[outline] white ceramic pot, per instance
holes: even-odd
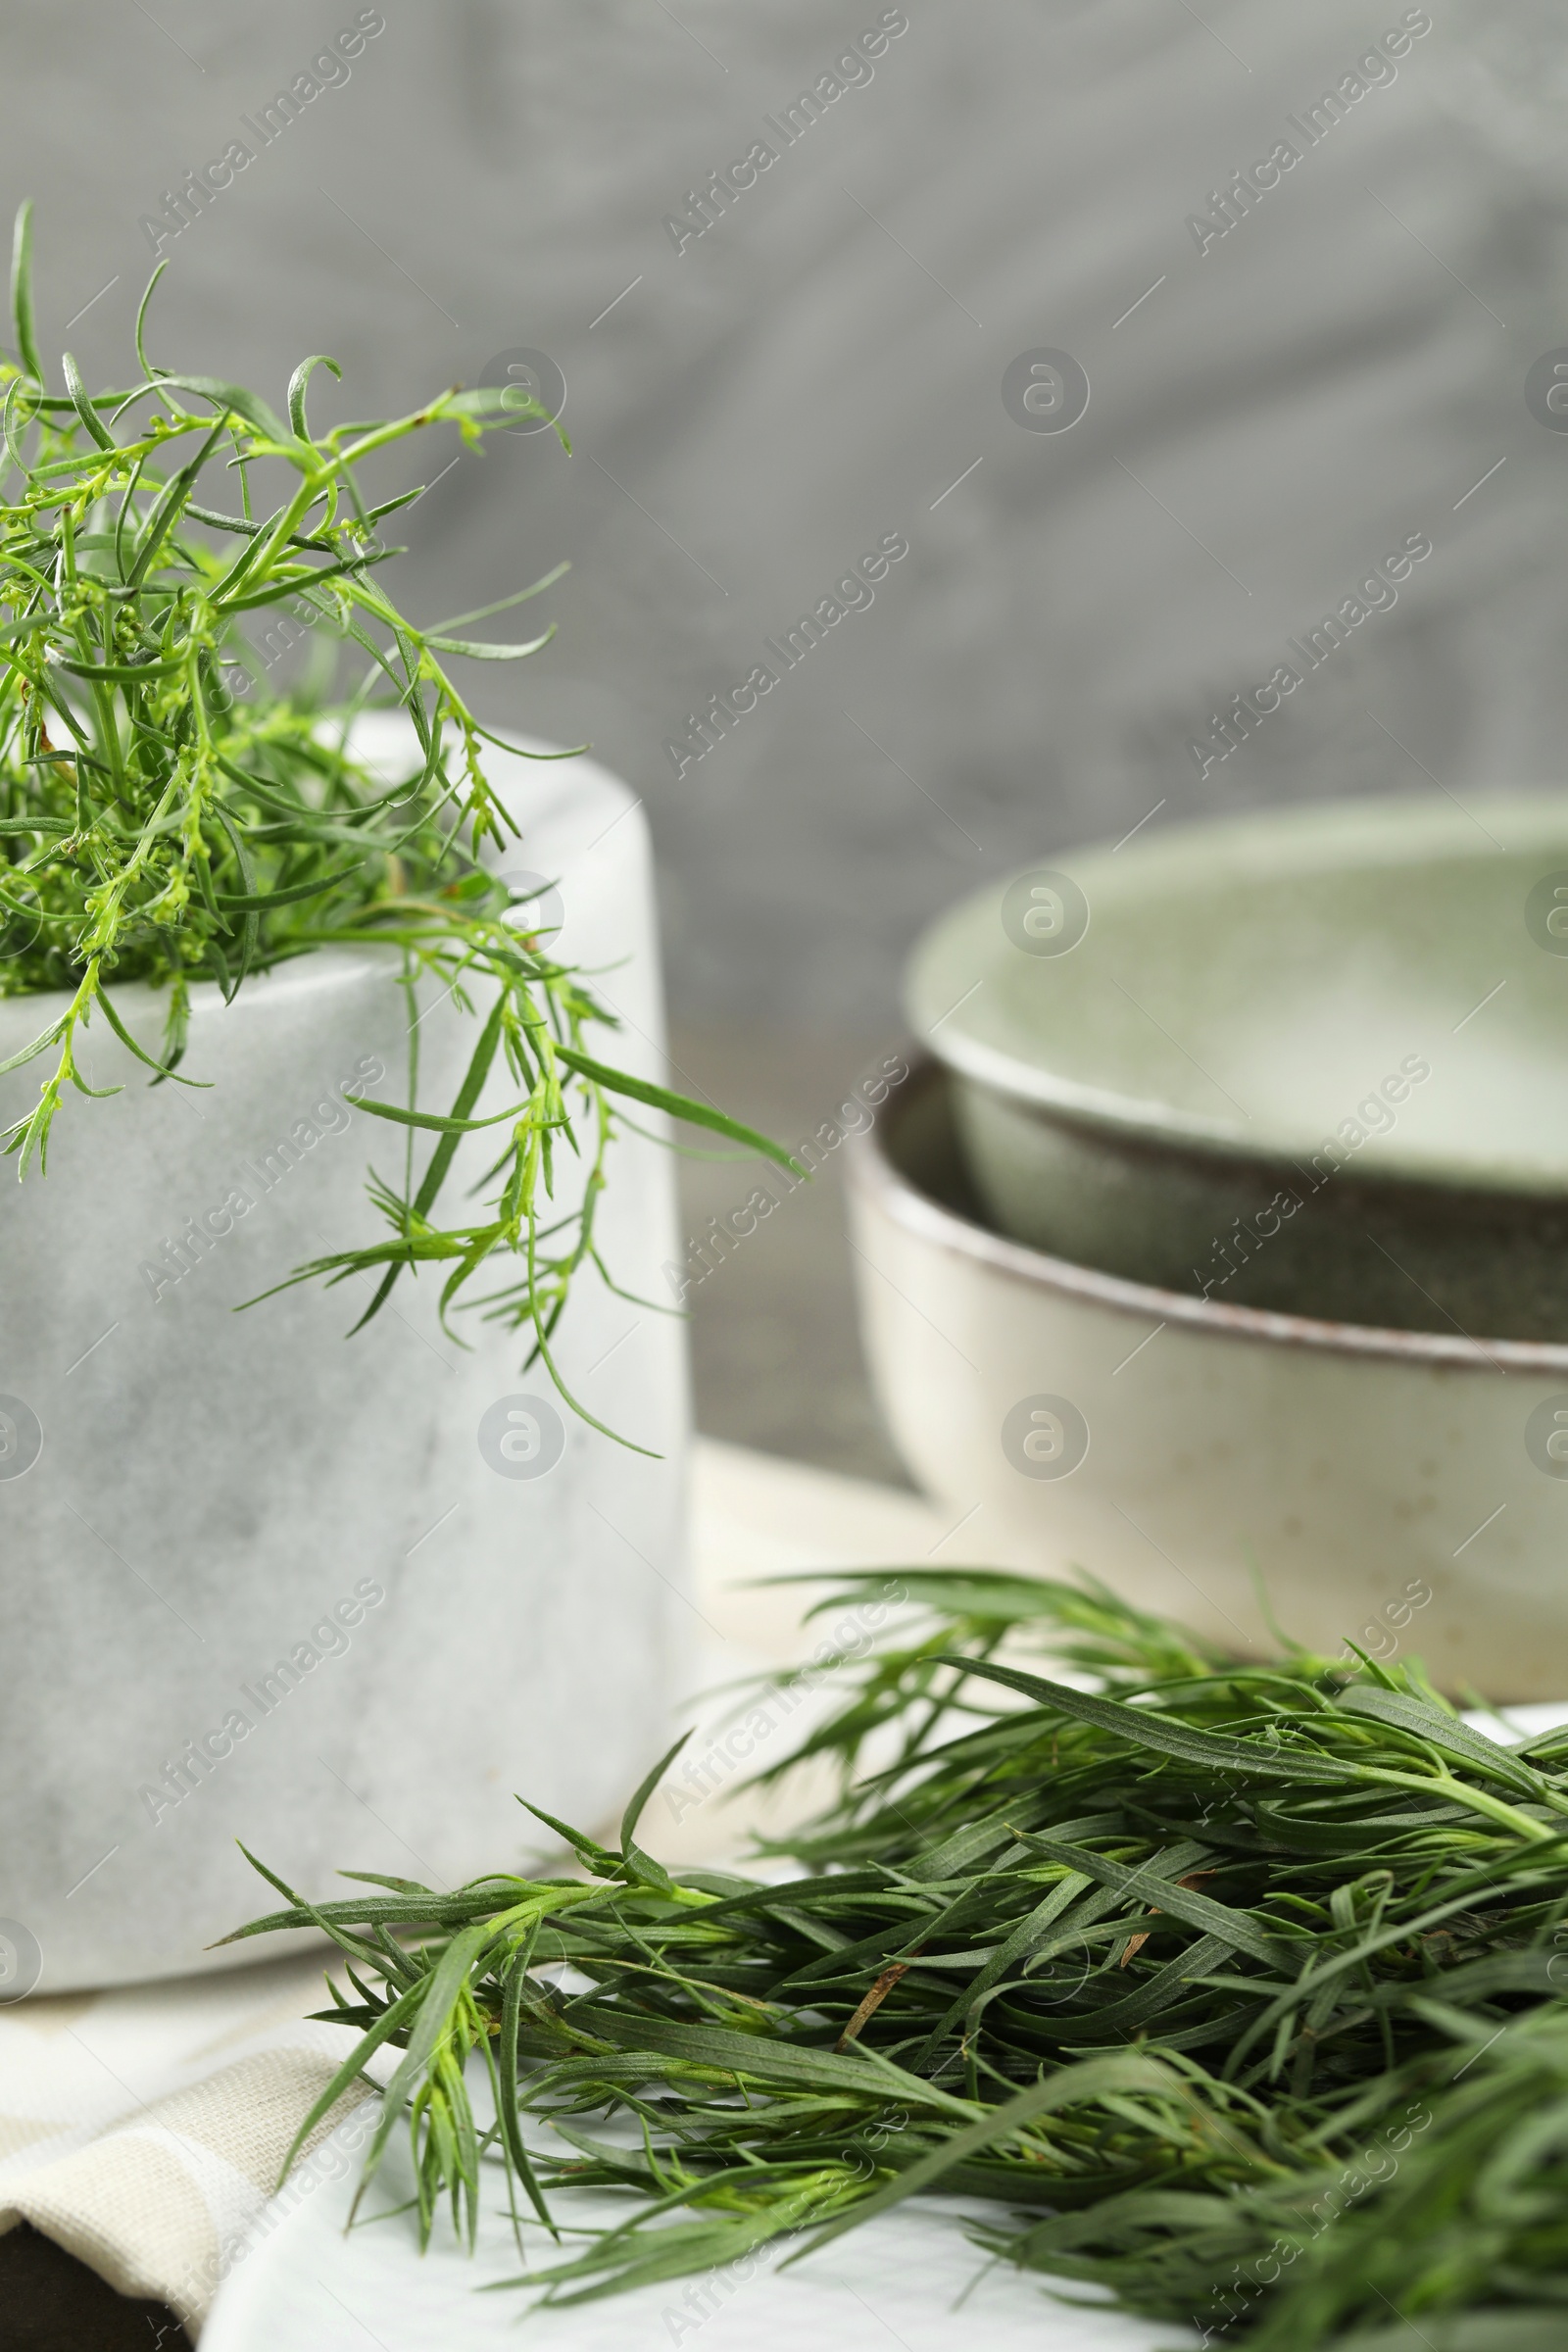
[[[1380,1658],[1420,1653],[1441,1685],[1501,1700],[1562,1699],[1568,1686],[1568,1348],[1326,1323],[1162,1292],[1051,1257],[986,1230],[962,1191],[944,1082],[928,1065],[894,1096],[878,1129],[852,1141],[851,1214],[865,1349],[885,1416],[912,1475],[950,1510],[954,1532],[934,1555],[1059,1573],[1087,1569],[1142,1607],[1172,1616],[1233,1651],[1277,1647],[1259,1594],[1289,1636],[1333,1654],[1347,1636]]]
[[[465,1314],[466,1350],[438,1329],[435,1278],[402,1279],[376,1323],[348,1339],[369,1286],[310,1287],[232,1312],[305,1259],[379,1233],[364,1189],[368,1161],[400,1173],[405,1132],[349,1107],[344,1088],[405,1101],[409,1015],[390,956],[329,952],[246,983],[232,1008],[199,988],[185,1070],[213,1091],[154,1086],[99,1024],[92,1031],[90,1081],[125,1088],[107,1102],[67,1100],[44,1176],[0,1181],[0,1993],[127,1982],[215,1965],[202,1947],[273,1901],[235,1848],[238,1838],[297,1886],[320,1894],[339,1867],[370,1868],[446,1886],[540,1850],[548,1837],[513,1801],[515,1790],[562,1817],[603,1827],[666,1737],[688,1404],[682,1324],[583,1277],[556,1343],[564,1372],[592,1413],[662,1458],[620,1447],[570,1414],[516,1336]],[[586,760],[548,764],[494,754],[489,771],[523,831],[503,864],[558,886],[562,958],[605,970],[596,985],[625,1018],[613,1050],[634,1072],[660,1077],[662,1030],[647,826],[627,788]],[[606,1261],[625,1291],[655,1297],[675,1237],[669,1154],[629,1131],[615,1144],[597,1225]],[[426,988],[418,1026],[421,1104],[448,1108],[478,1027]],[[0,1000],[0,1059],[44,1025],[50,1000]],[[163,1009],[152,990],[126,986],[117,1007],[133,1031],[156,1042]],[[0,1081],[0,1112],[12,1119],[38,1086],[36,1066]],[[378,719],[361,740],[394,773],[404,738]]]

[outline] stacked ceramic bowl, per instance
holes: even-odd
[[[855,1159],[854,1212],[868,1349],[886,1414],[914,1474],[969,1526],[949,1550],[1056,1569],[1074,1563],[1236,1649],[1287,1635],[1335,1651],[1346,1635],[1383,1658],[1419,1651],[1440,1681],[1507,1700],[1559,1696],[1568,1687],[1568,799],[1489,799],[1474,817],[1449,801],[1361,803],[1145,833],[981,891],[931,929],[911,961],[908,1011],[928,1055]]]

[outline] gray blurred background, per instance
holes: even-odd
[[[1438,0],[1398,63],[1310,145],[1287,124],[1348,79],[1371,42],[1428,12],[1318,0],[984,0],[961,8],[682,0],[391,0],[364,15],[318,0],[5,0],[3,197],[35,196],[41,346],[74,348],[89,380],[129,381],[129,333],[165,194],[235,137],[355,20],[384,26],[177,236],[149,335],[157,364],[250,380],[277,405],[296,357],[323,349],[343,363],[342,390],[318,374],[312,416],[389,415],[522,347],[547,354],[565,378],[569,459],[548,433],[400,452],[397,480],[433,484],[407,519],[402,597],[420,619],[483,603],[569,557],[572,572],[542,604],[561,634],[539,661],[484,673],[474,697],[498,721],[595,749],[643,795],[659,849],[675,1067],[687,1085],[792,1139],[814,1128],[900,1034],[899,967],[923,921],[978,882],[1079,841],[1298,798],[1441,788],[1461,801],[1562,774],[1565,439],[1526,409],[1527,369],[1568,340],[1561,16],[1539,0]],[[895,1475],[857,1359],[835,1175],[767,1222],[696,1297],[699,1417],[710,1431],[837,1466]],[[1201,772],[1189,745],[1401,539],[1421,531],[1434,554],[1245,744]],[[680,772],[664,747],[889,533],[910,551],[711,752]],[[1067,432],[1025,430],[1001,396],[1008,363],[1042,347],[1069,353],[1090,378],[1089,409]],[[687,197],[763,138],[783,151],[699,233]],[[1212,196],[1287,137],[1302,160],[1225,229]],[[734,1166],[688,1163],[690,1230],[750,1189]],[[821,111],[789,144],[768,128],[807,90]],[[834,69],[854,37],[899,19],[880,55]]]

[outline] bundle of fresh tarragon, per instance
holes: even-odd
[[[630,1803],[615,1851],[563,1827],[581,1872],[543,1880],[501,1874],[445,1895],[385,1878],[349,1901],[289,1904],[242,1934],[316,1924],[345,1951],[357,1995],[331,2013],[365,2030],[312,2126],[387,2041],[403,2050],[368,2163],[408,2112],[426,2231],[444,2195],[471,2229],[488,2156],[504,2165],[540,2247],[527,2278],[557,2304],[726,2264],[788,2232],[808,2250],[922,2189],[992,2200],[985,2248],[1060,2281],[1092,2281],[1133,2309],[1270,2352],[1334,2343],[1466,2352],[1561,2352],[1568,2330],[1568,1732],[1506,1746],[1468,1727],[1411,1662],[1386,1667],[1352,1652],[1238,1665],[1101,1592],[992,1573],[898,1572],[911,1603],[890,1643],[845,1670],[844,1699],[796,1753],[832,1754],[844,1768],[841,1801],[768,1857],[766,1876],[666,1872],[636,1840],[657,1771]],[[547,2244],[574,2182],[634,2191],[629,2218],[577,2250]],[[500,2120],[476,2127],[464,2076],[478,2052]],[[1033,1645],[1067,1682],[1024,1670]],[[867,1598],[874,1579],[850,1581],[834,1600]]]

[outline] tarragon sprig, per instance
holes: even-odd
[[[315,354],[294,368],[281,416],[245,386],[152,365],[144,338],[156,270],[136,321],[137,380],[91,394],[68,352],[52,389],[39,355],[31,287],[29,206],[16,220],[11,293],[17,360],[0,366],[0,995],[51,996],[47,1020],[0,1071],[45,1062],[38,1098],[3,1134],[22,1173],[45,1166],[52,1126],[72,1095],[92,1096],[80,1048],[99,1017],[153,1078],[181,1084],[193,985],[213,983],[230,1003],[250,976],[321,945],[384,950],[412,993],[430,983],[476,1018],[476,1045],[455,1101],[443,1111],[366,1100],[364,1109],[406,1129],[403,1182],[371,1181],[383,1238],[322,1256],[292,1279],[378,1276],[368,1321],[403,1273],[442,1267],[441,1316],[467,1301],[520,1329],[555,1373],[550,1342],[577,1272],[599,1259],[593,1224],[618,1095],[781,1156],[776,1148],[714,1110],[625,1073],[584,1041],[617,1024],[581,976],[552,956],[480,854],[516,830],[485,775],[489,734],[453,679],[457,661],[516,662],[539,652],[555,628],[510,644],[455,633],[539,594],[565,566],[454,622],[416,626],[387,594],[381,524],[422,493],[419,485],[373,498],[365,475],[412,438],[451,425],[472,449],[490,426],[537,410],[513,393],[448,388],[400,418],[313,429],[307,404],[314,372],[338,364]],[[253,634],[285,607],[318,649],[362,660],[360,683],[330,714],[310,672],[290,692],[273,691]],[[376,701],[406,713],[417,748],[410,772],[388,787],[354,757],[352,720]],[[472,1214],[455,1221],[443,1204],[460,1144],[484,1129],[496,1153]],[[119,985],[148,981],[167,999],[162,1042],[137,1039],[115,1003]],[[578,1206],[553,1209],[560,1144],[587,1161]],[[490,1077],[508,1079],[514,1098],[503,1112],[477,1114]]]

